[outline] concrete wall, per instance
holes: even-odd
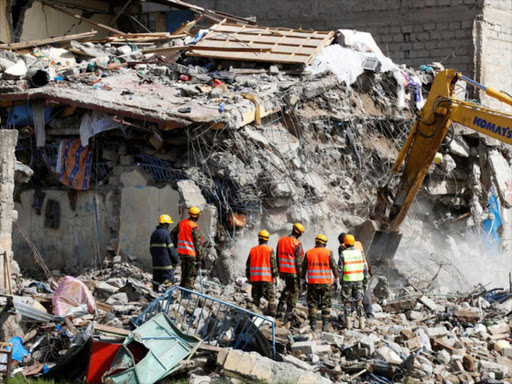
[[[54,9],[44,6],[39,2],[34,2],[30,8],[26,10],[24,20],[22,32],[20,37],[20,41],[27,41],[44,39],[57,36],[61,36],[65,34],[73,34],[87,32],[94,28],[98,33],[94,38],[101,38],[109,35],[109,32],[91,24],[76,19],[71,16],[62,13]],[[113,16],[107,15],[97,14],[90,18],[93,21],[109,25]],[[82,14],[81,10],[74,10],[78,14]]]
[[[121,252],[126,255],[136,255],[140,263],[147,267],[151,266],[151,257],[149,251],[150,237],[158,223],[159,216],[163,214],[169,214],[175,223],[170,226],[171,230],[179,221],[188,217],[187,208],[179,192],[168,186],[161,188],[145,185],[137,185],[121,188],[121,209],[120,226]],[[198,223],[201,228],[205,241],[216,235],[217,211],[215,207],[210,206],[202,207],[203,211]]]
[[[403,63],[414,66],[445,59],[443,64],[457,69],[473,77],[473,67],[474,47],[472,34],[474,18],[481,13],[483,0],[370,0],[362,1],[340,0],[311,0],[307,1],[285,0],[278,1],[266,0],[255,1],[247,0],[232,1],[224,0],[195,0],[196,4],[242,16],[256,15],[259,24],[264,25],[326,30],[345,28],[371,32],[384,53],[398,63]],[[456,57],[450,57],[454,51]]]
[[[97,230],[94,205],[94,191],[79,192],[75,212],[70,208],[68,190],[43,190],[46,194],[43,204],[41,215],[37,215],[35,209],[31,207],[34,190],[25,191],[21,195],[21,204],[16,203],[19,224],[25,230],[44,258],[46,263],[50,269],[58,269],[91,266],[97,256]],[[13,244],[14,256],[21,268],[39,268],[33,259],[31,251],[17,231],[13,235]],[[106,219],[108,215],[106,204],[102,196],[98,194],[98,213],[102,243],[101,256],[105,256],[105,248],[110,239],[110,232],[106,223]],[[60,225],[58,229],[49,228],[44,226],[46,204],[50,198],[60,202]]]
[[[478,47],[476,58],[476,65],[477,71],[476,78],[483,84],[494,87],[512,94],[512,1],[508,0],[486,0],[484,10],[483,19],[476,22],[475,29]],[[482,94],[481,98],[484,104],[496,109],[512,113],[512,107],[509,107],[498,101]]]
[[[15,149],[19,132],[15,130],[0,130],[0,288],[7,288],[4,253],[6,251],[11,259],[12,255],[11,249],[12,241],[11,237],[13,220],[15,219],[13,210],[14,208],[13,195],[14,189]]]
[[[139,186],[134,186],[126,187],[121,190],[121,207],[120,230],[121,250],[124,254],[137,256],[140,262],[147,266],[150,266],[151,258],[149,252],[149,243],[151,234],[158,223],[158,219],[161,214],[169,214],[176,224],[180,216],[179,208],[180,194],[169,186],[163,188],[159,188],[143,185]]]

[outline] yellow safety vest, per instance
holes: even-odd
[[[364,277],[364,259],[362,254],[360,250],[354,249],[349,249],[342,252],[344,262],[343,269],[343,282],[358,282],[363,281]]]

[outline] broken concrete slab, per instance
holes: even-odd
[[[217,354],[217,364],[222,367],[226,375],[243,380],[249,380],[255,382],[262,381],[270,383],[279,382],[287,382],[301,384],[308,384],[312,383],[325,384],[333,383],[332,381],[318,374],[302,369],[300,369],[293,365],[288,363],[280,363],[262,356],[255,352],[244,352],[239,350],[223,349]]]

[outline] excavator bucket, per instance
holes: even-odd
[[[371,263],[393,259],[402,238],[402,234],[397,232],[389,232],[381,230],[379,224],[371,219],[359,226],[357,233],[357,239],[362,242],[364,248],[367,256]]]

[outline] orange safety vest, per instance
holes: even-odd
[[[271,259],[272,248],[266,245],[260,245],[253,247],[250,251],[250,282],[273,282],[272,272],[271,268],[270,257]]]
[[[306,252],[307,264],[307,280],[308,284],[332,284],[331,270],[330,261],[330,250],[325,248],[317,247],[310,250]]]
[[[177,248],[179,255],[190,256],[197,256],[197,251],[195,250],[192,232],[194,228],[199,228],[198,224],[193,221],[189,219],[185,219],[180,222],[179,225],[178,239]]]
[[[301,244],[297,238],[290,236],[285,236],[279,240],[278,245],[278,256],[279,272],[282,273],[297,274],[297,271],[295,257],[295,249],[297,245]]]

